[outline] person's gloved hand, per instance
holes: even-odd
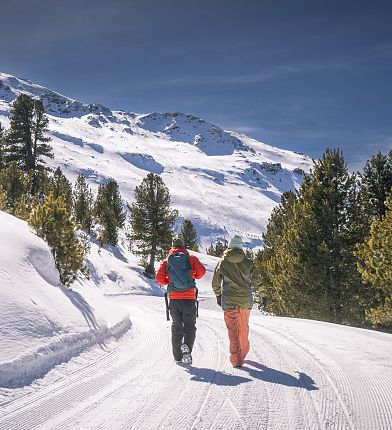
[[[220,307],[222,306],[221,303],[221,295],[220,295],[216,297],[217,303]]]

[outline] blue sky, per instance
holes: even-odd
[[[0,3],[0,70],[36,82],[81,101],[101,103],[111,108],[137,112],[164,111],[179,111],[197,115],[224,128],[238,130],[272,145],[305,153],[318,158],[327,147],[341,147],[351,169],[360,169],[368,157],[380,150],[385,153],[392,149],[392,1],[246,0],[239,1],[225,0],[66,0],[14,0]]]

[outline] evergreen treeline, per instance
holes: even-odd
[[[307,175],[298,192],[285,192],[280,203],[273,211],[263,237],[265,246],[256,256],[253,278],[255,297],[264,309],[267,300],[266,310],[280,315],[302,317],[360,326],[372,326],[385,329],[392,326],[392,151],[387,156],[379,152],[368,161],[362,173],[355,175],[349,173],[340,150],[327,150],[320,160],[315,161],[311,174]],[[81,174],[73,185],[58,167],[53,173],[44,161],[53,157],[50,139],[45,136],[48,124],[42,102],[22,94],[14,102],[10,117],[10,127],[6,130],[0,123],[0,209],[28,221],[47,242],[52,252],[63,283],[69,286],[82,269],[91,236],[96,236],[101,245],[117,246],[119,238],[119,230],[125,226],[126,214],[117,182],[112,179],[100,185],[96,197]],[[129,242],[134,253],[141,256],[147,276],[153,277],[155,260],[163,258],[171,246],[178,212],[172,208],[170,192],[160,176],[150,172],[135,189],[134,203],[129,206]],[[190,220],[183,220],[179,234],[188,249],[198,250],[197,230]],[[206,250],[207,254],[221,256],[227,247],[226,240],[219,240]]]
[[[215,243],[216,244],[211,244],[209,248],[206,249],[207,256],[208,255],[209,255],[217,257],[222,257],[222,256],[224,252],[227,248],[227,241],[224,239],[220,240],[219,238]]]
[[[310,318],[339,323],[366,326],[370,324],[384,326],[392,325],[390,262],[392,257],[390,220],[391,216],[390,196],[392,184],[392,151],[388,156],[378,153],[367,162],[362,174],[357,177],[349,173],[340,150],[327,150],[319,161],[315,161],[311,174],[307,176],[297,193],[289,192],[283,194],[280,205],[273,210],[266,231],[263,236],[265,247],[258,254],[255,261],[254,285],[260,304],[264,296],[268,298],[267,310],[280,315]]]

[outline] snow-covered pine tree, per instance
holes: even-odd
[[[129,219],[131,230],[129,235],[130,247],[136,255],[140,255],[146,262],[145,272],[148,277],[153,277],[155,273],[154,264],[156,258],[163,258],[170,247],[174,233],[173,226],[178,216],[178,211],[171,208],[171,199],[169,190],[160,176],[150,172],[143,180],[141,184],[135,188],[135,202],[129,207],[130,213]]]
[[[94,221],[93,214],[94,202],[94,198],[93,193],[89,187],[83,174],[80,174],[77,179],[74,185],[73,192],[73,204],[75,220],[80,229],[84,231],[88,234],[90,234],[93,226]]]
[[[75,233],[76,227],[72,219],[71,215],[68,211],[63,196],[56,198],[51,194],[46,197],[42,203],[34,204],[32,209],[32,213],[29,219],[29,223],[33,226],[39,236],[43,238],[48,244],[54,257],[55,263],[60,275],[60,280],[64,285],[69,286],[75,279],[79,270],[83,268],[84,251],[82,246],[75,237]]]
[[[118,184],[114,179],[110,179],[107,183],[99,186],[98,193],[94,207],[94,216],[101,228],[98,238],[101,244],[108,244],[116,246],[118,242],[118,229],[123,227],[126,217],[125,211],[123,209],[123,204]]]
[[[184,242],[185,246],[185,248],[198,252],[198,241],[197,232],[193,224],[190,220],[185,219],[183,223],[182,224],[179,236]]]
[[[363,281],[371,286],[374,299],[372,307],[366,311],[366,319],[371,322],[374,326],[381,326],[392,327],[392,221],[392,188],[391,193],[386,202],[384,215],[380,219],[377,217],[373,220],[369,234],[364,243],[358,244],[356,254],[359,258],[358,269],[362,276]]]

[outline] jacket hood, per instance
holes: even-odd
[[[245,254],[242,249],[236,248],[232,248],[234,249],[227,249],[224,253],[222,258],[227,261],[231,263],[235,263],[237,264],[241,262],[246,258]]]

